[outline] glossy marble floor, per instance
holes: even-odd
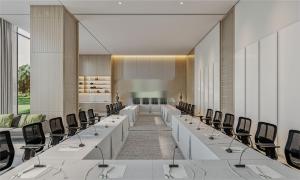
[[[171,133],[171,129],[166,126],[163,122],[160,116],[150,115],[140,115],[134,126],[130,128],[128,137],[126,142],[117,158],[122,160],[131,159],[155,160],[164,159],[172,159],[174,147],[175,147],[175,143],[172,137]],[[184,159],[179,149],[177,149],[175,155],[175,159]]]

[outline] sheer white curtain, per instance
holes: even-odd
[[[13,78],[13,28],[12,24],[0,18],[0,114],[7,113],[11,113],[13,110]]]

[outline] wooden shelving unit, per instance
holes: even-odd
[[[82,103],[104,103],[111,102],[111,77],[109,76],[79,76],[79,102]]]

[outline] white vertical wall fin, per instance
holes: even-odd
[[[205,114],[207,109],[211,108],[215,110],[220,110],[220,23],[218,23],[196,47],[195,50],[195,80],[194,78],[195,84],[195,100],[198,110],[201,114]]]
[[[47,119],[59,116],[64,117],[65,113],[70,112],[76,113],[78,111],[77,76],[78,50],[78,39],[77,20],[65,10],[63,6],[31,6],[30,12],[31,24],[31,88],[31,113],[42,113],[47,115]]]

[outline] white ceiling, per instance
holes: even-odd
[[[83,54],[160,54],[187,54],[197,43],[213,26],[219,22],[222,18],[238,0],[182,0],[183,5],[181,5],[179,0],[77,0],[0,0],[0,16],[28,31],[30,30],[30,4],[45,4],[58,5],[63,4],[80,22],[79,34],[80,38],[79,50]],[[121,1],[122,5],[117,4]]]

